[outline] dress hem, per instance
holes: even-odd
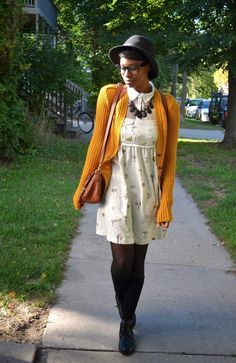
[[[124,243],[125,242],[119,242],[112,240],[113,239],[108,237],[110,236],[107,236],[106,232],[96,231],[96,234],[101,236],[106,237],[107,241],[113,243],[123,245],[131,245],[135,244],[140,245],[146,245],[153,241],[157,241],[165,239],[165,235],[164,237],[157,238],[153,238],[143,241],[138,241],[140,240],[128,242]]]

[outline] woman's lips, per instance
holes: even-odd
[[[127,80],[124,80],[126,84],[132,84],[134,82],[130,79],[125,79]]]

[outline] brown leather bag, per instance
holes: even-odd
[[[103,143],[99,159],[99,163],[97,168],[86,180],[83,188],[79,198],[79,202],[81,206],[85,203],[96,204],[101,202],[105,191],[105,181],[101,171],[101,167],[103,162],[107,142],[109,134],[111,127],[113,117],[117,103],[122,94],[125,90],[122,84],[118,84],[111,108],[107,124]]]
[[[79,202],[82,206],[85,203],[95,204],[101,202],[105,189],[105,181],[103,176],[101,170],[97,168],[87,179],[80,195]]]

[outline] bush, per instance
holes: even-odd
[[[1,1],[0,8],[0,52],[1,56],[0,63],[0,77],[1,81],[0,86],[0,160],[8,160],[13,158],[16,152],[17,153],[25,152],[28,148],[32,146],[33,137],[32,130],[29,124],[26,120],[26,115],[23,103],[22,102],[18,95],[18,80],[21,75],[21,54],[22,56],[20,33],[22,17],[21,4],[21,0]]]
[[[24,69],[24,73],[20,81],[20,86],[24,93],[24,98],[30,111],[34,115],[41,115],[45,109],[45,98],[48,93],[53,92],[58,92],[66,96],[70,102],[70,96],[73,102],[73,96],[66,91],[65,85],[67,79],[73,79],[73,76],[76,71],[76,66],[73,53],[70,49],[67,49],[65,44],[59,43],[54,49],[52,46],[50,37],[47,38],[44,34],[38,34],[37,38],[32,34],[24,34],[23,41],[23,50],[24,62],[22,65],[22,69]]]

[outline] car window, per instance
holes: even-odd
[[[189,105],[190,106],[198,106],[201,101],[202,100],[195,99],[194,100],[190,100]]]
[[[205,100],[204,102],[203,100],[202,107],[208,108],[210,103],[210,100]]]

